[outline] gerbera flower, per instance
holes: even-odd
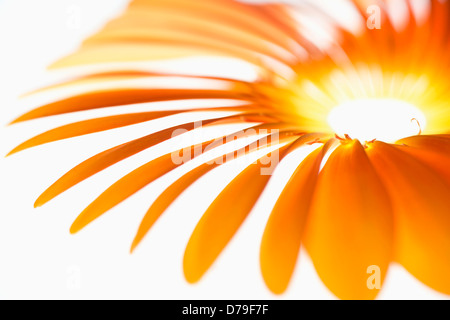
[[[317,147],[298,166],[276,202],[262,238],[260,259],[262,273],[267,286],[275,293],[285,292],[293,272],[301,245],[305,246],[321,279],[337,297],[347,299],[374,299],[380,289],[368,285],[368,269],[376,267],[382,283],[391,262],[399,262],[415,277],[433,289],[450,295],[450,201],[450,154],[448,75],[450,70],[449,1],[345,1],[349,19],[333,15],[331,11],[308,2],[295,6],[283,4],[248,4],[232,0],[133,0],[123,15],[106,25],[104,29],[84,42],[79,51],[53,64],[53,68],[77,67],[84,75],[43,90],[70,89],[73,93],[28,112],[13,123],[87,110],[173,100],[180,102],[180,108],[114,115],[77,122],[45,132],[21,144],[12,153],[55,141],[131,125],[190,111],[230,111],[225,117],[210,113],[202,121],[206,126],[246,123],[248,129],[241,138],[254,136],[253,142],[237,152],[224,152],[210,162],[204,162],[182,176],[159,195],[145,215],[132,245],[133,251],[156,221],[179,195],[199,178],[242,151],[257,151],[259,161],[245,168],[214,200],[194,230],[185,252],[184,271],[189,283],[200,280],[245,220],[270,179],[270,175],[260,174],[267,165],[263,159],[265,155],[278,153],[280,160],[300,148],[310,145]],[[196,124],[190,121],[142,137],[106,150],[76,166],[47,189],[35,203],[40,207],[77,184],[116,163],[173,137],[174,130],[195,131]],[[75,233],[153,181],[185,164],[174,161],[172,151],[145,164],[117,181],[80,214],[70,231]],[[189,69],[189,65],[173,62],[172,71],[161,71],[155,61],[179,60],[194,57],[221,57],[251,65],[258,76],[247,80],[241,74],[227,75]],[[239,133],[229,133],[214,141],[207,139],[198,145],[180,143],[177,153],[190,159],[233,139]],[[187,109],[182,107],[183,100],[215,99],[217,105],[209,108]],[[373,16],[366,20],[368,9],[373,8]],[[259,130],[270,130],[262,137]]]

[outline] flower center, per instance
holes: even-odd
[[[425,129],[426,123],[425,115],[418,108],[411,104],[400,100],[392,99],[360,99],[345,102],[332,109],[328,116],[328,123],[335,133],[343,137],[347,133],[351,138],[360,140],[361,142],[374,140],[375,139],[387,142],[394,142],[402,138],[419,134]]]

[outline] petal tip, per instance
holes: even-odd
[[[140,242],[135,239],[134,239],[130,248],[130,254],[133,254],[135,251]]]
[[[45,193],[42,194],[42,195],[38,197],[38,200],[37,198],[34,204],[34,208],[38,208],[43,206],[49,201],[45,199]]]

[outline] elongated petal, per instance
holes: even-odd
[[[280,294],[285,291],[294,270],[300,247],[300,243],[303,233],[305,222],[307,215],[322,161],[324,156],[331,145],[330,144],[313,152],[299,165],[279,197],[269,219],[265,229],[261,244],[261,248],[260,259],[262,274],[267,285],[272,292]]]
[[[90,158],[76,166],[60,178],[46,190],[42,194],[35,202],[35,207],[40,207],[74,186],[101,171],[141,151],[151,147],[159,143],[168,139],[172,136],[174,129],[182,129],[191,130],[194,128],[194,124],[190,123],[161,131],[126,143],[102,152]]]
[[[188,172],[172,184],[165,190],[161,193],[148,210],[141,223],[134,239],[130,250],[133,252],[134,250],[148,232],[153,225],[176,198],[185,190],[202,176],[217,167],[228,159],[229,155],[233,155],[233,159],[252,152],[256,149],[266,147],[268,143],[267,138],[263,138],[248,146],[244,147],[239,150],[217,158],[201,165]],[[255,134],[261,129],[280,128],[279,124],[262,124],[252,128]],[[281,131],[280,142],[287,138],[290,138],[291,135],[287,127],[286,131]],[[221,143],[229,141],[226,136]],[[215,148],[214,143],[207,148]],[[227,137],[235,136],[233,134]]]
[[[138,230],[131,246],[130,252],[133,252],[154,224],[175,199],[185,190],[202,176],[218,166],[215,164],[211,164],[205,163],[190,171],[184,175],[167,188],[155,201],[149,209],[141,222]]]
[[[10,152],[8,156],[21,151],[37,146],[52,142],[70,138],[108,130],[135,124],[148,121],[173,114],[178,113],[175,111],[162,111],[160,112],[153,112],[129,114],[112,116],[99,118],[72,123],[67,125],[50,130],[24,142]]]
[[[174,161],[173,156],[173,151],[156,159],[151,161],[128,174],[115,183],[104,192],[81,213],[71,227],[71,232],[76,233],[90,223],[152,182],[170,171],[183,164]],[[199,147],[202,153],[211,146],[212,141],[206,141],[201,146],[192,146],[180,150],[174,154],[190,152],[189,160],[195,157]]]
[[[149,135],[123,144],[102,152],[84,161],[72,169],[60,178],[45,191],[35,202],[35,207],[42,206],[59,195],[81,182],[101,171],[131,156],[171,138],[175,130],[193,130],[195,126],[194,122],[185,124],[163,130]],[[207,120],[202,123],[206,125],[219,120]]]
[[[237,99],[245,97],[231,90],[205,90],[183,89],[118,89],[116,90],[109,90],[92,92],[86,93],[71,97],[48,104],[33,110],[21,116],[10,124],[51,116],[75,112],[115,106],[121,106],[147,102],[164,101],[184,99]]]
[[[289,23],[293,23],[282,6],[270,5],[251,5],[240,2],[232,1],[197,1],[173,0],[169,1],[165,0],[155,2],[151,4],[145,1],[136,1],[131,4],[130,8],[138,12],[148,8],[155,8],[164,9],[173,13],[180,12],[188,13],[187,15],[195,17],[198,20],[215,21],[225,25],[232,26],[239,30],[256,35],[261,39],[275,43],[288,49],[287,44],[298,36],[298,31]],[[149,14],[153,14],[153,10],[147,10]],[[280,16],[285,19],[277,19]],[[198,30],[202,32],[208,30]]]
[[[395,232],[396,236],[395,243],[395,259],[400,263],[412,274],[427,285],[439,291],[450,294],[450,279],[447,274],[450,269],[450,185],[431,168],[406,152],[401,148],[376,141],[368,150],[369,157],[388,190],[395,210]]]
[[[102,152],[84,161],[69,171],[48,188],[35,202],[35,208],[43,205],[74,186],[99,172],[139,152],[156,145],[171,138],[175,130],[191,130],[195,129],[195,123],[188,123],[160,131],[138,139],[125,143]],[[217,124],[241,123],[247,121],[252,122],[256,122],[264,120],[268,121],[267,117],[263,115],[239,115],[216,119],[205,120],[201,123],[205,126]]]
[[[172,170],[177,166],[172,159],[172,154],[169,153],[152,161],[141,167],[135,170],[118,181],[110,187],[104,192],[79,215],[72,225],[70,230],[72,234],[77,232],[109,210],[140,190],[158,178]]]
[[[109,63],[124,63],[171,59],[179,58],[192,57],[202,55],[227,56],[230,54],[221,53],[217,50],[196,47],[191,45],[179,46],[162,43],[151,43],[141,44],[129,43],[125,45],[123,41],[111,44],[104,44],[100,46],[90,46],[61,59],[51,65],[49,69],[56,69],[79,66],[86,65],[95,65]],[[251,60],[254,64],[255,57]]]
[[[244,32],[233,26],[218,23],[214,21],[204,19],[202,20],[197,19],[192,15],[188,16],[184,14],[169,12],[166,10],[162,10],[153,13],[159,15],[149,19],[148,15],[143,15],[138,12],[135,14],[128,13],[127,21],[122,19],[121,24],[116,23],[115,28],[109,28],[85,41],[83,46],[87,47],[100,46],[105,44],[123,42],[129,42],[137,44],[154,43],[163,43],[173,48],[202,48],[206,51],[221,53],[226,53],[233,56],[237,56],[254,63],[256,54],[264,55],[278,60],[287,64],[290,61],[285,58],[295,59],[288,51],[287,51],[252,34]],[[172,19],[176,21],[163,29],[158,29],[162,22]],[[136,21],[137,23],[133,25],[130,21]]]
[[[418,136],[404,139],[399,142],[403,143],[406,147],[398,147],[398,148],[426,164],[433,169],[450,185],[450,138],[442,136]]]
[[[415,136],[402,139],[396,142],[396,144],[410,146],[418,148],[422,148],[428,150],[433,150],[437,152],[450,153],[450,135],[422,135],[420,136]]]
[[[232,56],[259,65],[263,55],[288,65],[298,61],[297,53],[303,51],[303,46],[309,44],[300,34],[295,22],[285,6],[253,4],[248,4],[236,1],[203,1],[166,0],[149,2],[133,1],[125,14],[106,25],[104,29],[84,42],[79,51],[57,62],[53,67],[63,67],[110,62],[144,61],[182,57],[211,55],[218,56]]]
[[[184,110],[173,110],[169,111],[155,111],[139,113],[123,114],[105,117],[86,120],[69,124],[47,131],[32,138],[19,145],[10,152],[8,156],[27,149],[52,142],[75,137],[122,127],[149,121],[176,114],[187,112]],[[256,115],[250,113],[252,108],[249,106],[241,107],[222,107],[212,108],[190,109],[189,112],[196,111],[208,112],[209,111],[217,111],[238,112],[242,116],[242,120],[249,122],[254,118],[258,121],[265,121],[270,122],[270,115],[265,116],[262,112]],[[205,125],[215,123],[219,121],[207,120]],[[224,121],[229,121],[231,117],[223,117]]]
[[[245,169],[236,177],[232,181],[219,195],[213,202],[204,214],[192,234],[187,246],[184,257],[184,273],[187,281],[194,283],[198,281],[210,267],[237,231],[248,215],[265,187],[271,176],[261,174],[261,169],[264,165],[259,161],[249,166]],[[286,146],[280,152],[281,157],[286,150]]]
[[[372,283],[368,271],[373,266],[377,267],[379,284],[383,282],[390,262],[392,258],[392,239],[393,235],[392,210],[386,191],[370,162],[362,146],[358,141],[354,140],[340,146],[333,152],[319,176],[314,197],[309,215],[304,239],[306,247],[312,259],[318,274],[328,288],[338,297],[344,299],[374,299],[379,291],[379,287],[372,288],[371,285],[377,285],[377,278]]]

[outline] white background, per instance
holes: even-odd
[[[0,299],[117,299],[299,299],[334,298],[319,280],[307,256],[302,252],[299,265],[288,291],[279,297],[270,293],[263,283],[258,264],[260,237],[275,197],[265,197],[257,206],[226,250],[198,285],[190,285],[185,282],[182,272],[182,259],[185,246],[194,227],[208,204],[230,178],[229,171],[220,170],[197,183],[172,205],[133,255],[129,255],[129,247],[143,214],[168,182],[164,179],[158,181],[113,210],[78,234],[70,236],[69,227],[76,216],[109,185],[147,159],[137,157],[116,166],[88,180],[42,208],[33,210],[33,202],[42,191],[70,168],[92,155],[137,134],[131,128],[74,139],[27,151],[9,158],[3,158],[14,146],[35,134],[65,122],[68,118],[50,119],[7,127],[7,123],[31,107],[26,101],[17,100],[19,95],[48,83],[52,78],[44,68],[63,55],[72,52],[85,37],[97,30],[112,17],[120,13],[128,1],[120,0],[39,0],[0,0],[0,267]],[[393,265],[380,297],[386,299],[447,298],[436,293],[415,280],[400,267]],[[266,194],[280,192],[285,176],[279,174]],[[75,28],[69,22],[74,9],[81,12],[79,28]]]

